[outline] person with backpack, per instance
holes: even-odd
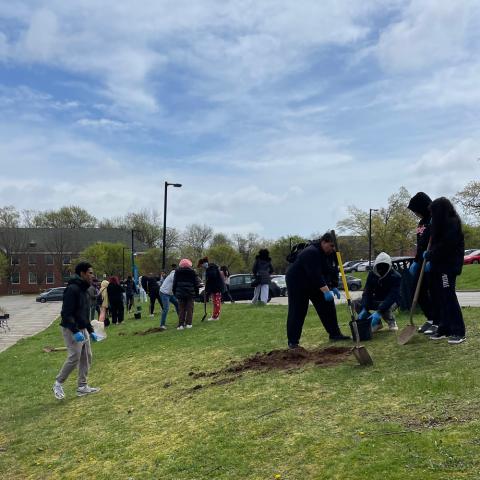
[[[415,258],[409,268],[409,272],[414,281],[413,286],[414,292],[418,281],[420,272],[423,261],[423,254],[427,249],[431,234],[431,217],[430,206],[432,202],[431,198],[424,192],[419,192],[411,198],[407,208],[413,212],[419,219],[416,231],[417,247]],[[417,330],[421,333],[428,335],[435,333],[438,327],[438,315],[435,311],[435,306],[431,298],[431,277],[430,272],[424,272],[423,278],[419,294],[418,303],[426,318],[426,322]]]
[[[338,278],[339,272],[335,252],[334,239],[331,233],[327,231],[318,241],[314,241],[296,254],[293,262],[287,272],[286,279],[288,294],[288,309],[287,326],[288,348],[293,349],[298,347],[309,305],[311,301],[331,341],[347,340],[351,338],[342,334],[338,324],[334,300],[334,296],[341,297],[338,288]]]
[[[199,295],[200,280],[192,267],[192,262],[188,259],[183,259],[179,262],[179,266],[175,272],[173,279],[172,291],[178,302],[178,314],[179,320],[177,330],[190,329],[192,326],[194,303],[194,297]]]
[[[147,279],[147,291],[150,301],[150,317],[154,316],[155,303],[157,299],[162,309],[163,309],[162,301],[160,295],[160,284],[159,286],[160,276],[156,277],[150,274]]]
[[[118,277],[112,276],[109,280],[109,284],[107,288],[109,303],[110,310],[112,318],[112,322],[114,325],[118,325],[122,323],[124,319],[124,303],[123,298],[124,290],[119,281]]]
[[[214,263],[209,263],[208,257],[204,257],[198,261],[197,267],[202,267],[205,271],[205,295],[211,297],[213,306],[212,316],[206,321],[216,321],[220,319],[222,294],[225,289],[224,282],[220,273],[219,267]]]
[[[466,330],[462,313],[455,290],[456,284],[456,277],[462,273],[464,254],[464,237],[460,218],[451,202],[446,197],[441,197],[431,202],[430,209],[432,218],[431,233],[431,244],[429,249],[422,255],[427,261],[425,269],[431,275],[431,291],[433,303],[437,305],[438,317],[438,330],[430,336],[430,340],[440,340],[448,338],[448,344],[462,344],[466,339]]]
[[[252,304],[260,303],[261,304],[266,305],[268,301],[269,293],[270,277],[273,272],[273,269],[268,249],[260,249],[258,255],[256,256],[252,271],[254,275],[256,285],[255,286],[254,295],[252,300]]]

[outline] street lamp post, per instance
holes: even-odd
[[[376,212],[379,210],[377,209],[370,209],[369,212],[369,262],[368,266],[371,270],[371,265],[372,247],[372,212]]]
[[[126,279],[125,278],[125,260],[124,255],[126,248],[127,247],[123,247],[122,250],[122,280]]]
[[[134,258],[135,254],[134,245],[134,233],[140,231],[133,229],[131,229],[131,270],[132,278],[135,278],[135,265]]]
[[[167,190],[168,186],[178,187],[176,188],[182,187],[182,184],[174,183],[169,183],[165,180],[164,187],[164,208],[163,225],[163,229],[162,252],[162,270],[165,270],[166,256],[166,226],[167,206]]]

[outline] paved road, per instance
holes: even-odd
[[[44,304],[35,302],[35,296],[18,295],[16,296],[6,296],[0,297],[0,306],[7,310],[10,315],[9,323],[10,331],[5,332],[0,329],[0,352],[4,351],[22,338],[32,336],[42,331],[50,325],[58,316],[60,312],[62,303],[60,302],[48,302]]]

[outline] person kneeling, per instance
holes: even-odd
[[[382,319],[386,321],[390,330],[394,331],[398,330],[395,318],[393,312],[397,307],[400,297],[400,293],[401,275],[392,268],[392,262],[391,257],[382,251],[377,257],[374,263],[373,271],[369,272],[363,294],[361,300],[354,301],[354,305],[360,321],[368,318],[371,322],[373,332],[377,331],[383,328]]]

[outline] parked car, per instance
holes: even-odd
[[[473,252],[468,255],[467,254],[464,258],[464,264],[479,264],[480,262],[480,250],[474,250]]]
[[[344,269],[345,273],[349,273],[357,271],[357,267],[359,264],[364,262],[364,260],[356,260],[354,261],[346,262],[346,264],[344,264]]]
[[[467,256],[480,249],[466,249],[464,252],[464,256]]]
[[[361,272],[369,271],[372,267],[373,268],[374,261],[372,258],[371,264],[367,261],[362,262],[356,265],[354,271]]]
[[[287,287],[286,282],[285,275],[274,275],[271,277],[271,281],[277,285],[280,289],[280,296],[287,296]]]
[[[39,302],[44,303],[48,301],[62,301],[63,299],[63,294],[66,288],[67,287],[59,287],[57,288],[53,288],[42,293],[36,298],[36,302]]]
[[[251,300],[253,297],[255,288],[250,285],[254,277],[252,274],[235,274],[230,276],[230,293],[234,301],[235,300]],[[280,288],[275,282],[271,281],[269,287],[269,295],[268,302],[273,297],[278,297],[282,294]],[[196,301],[203,302],[203,288],[201,287]],[[222,299],[226,302],[230,299],[224,294]]]
[[[354,277],[350,275],[346,275],[347,283],[349,291],[356,291],[361,289],[362,287],[362,283],[361,279],[357,278]],[[341,275],[339,275],[339,287],[338,285],[339,290],[343,290],[343,283],[341,277]]]

